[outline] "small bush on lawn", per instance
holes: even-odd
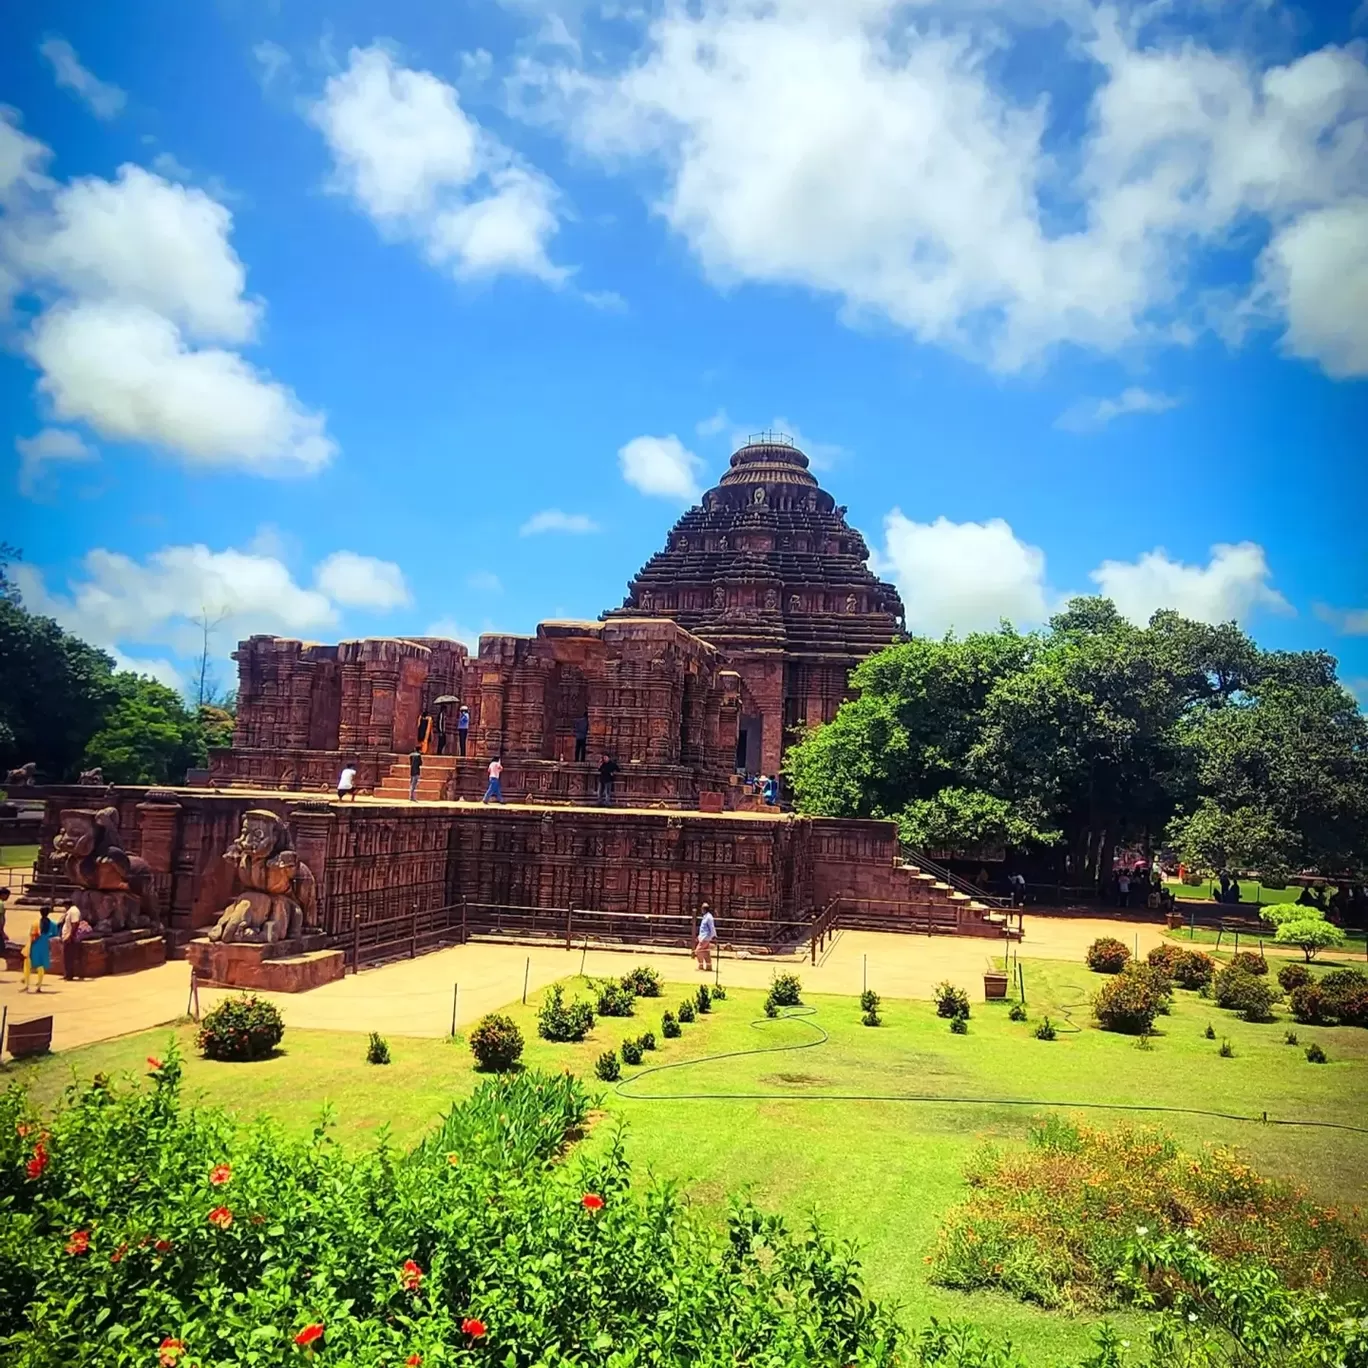
[[[1313,983],[1299,986],[1290,993],[1289,1005],[1293,1015],[1298,1021],[1307,1024],[1323,1024],[1327,1021],[1326,1006],[1323,994],[1318,984]]]
[[[1306,1047],[1305,1055],[1308,1061],[1312,1063],[1321,1064],[1328,1062],[1328,1058],[1322,1046],[1317,1042],[1313,1042]]]
[[[515,1069],[524,1050],[524,1039],[517,1024],[507,1015],[491,1013],[484,1016],[470,1034],[469,1043],[478,1067],[484,1071],[500,1073]]]
[[[705,1014],[711,1012],[712,1002],[712,995],[707,985],[703,984],[698,987],[695,997],[695,1001],[698,1013]]]
[[[678,1005],[677,1016],[680,1023],[685,1024],[694,1022],[696,1018],[695,1002],[691,999],[685,999]]]
[[[1289,1029],[1285,1031],[1284,1038],[1284,1043],[1291,1046],[1296,1046],[1299,1042],[1297,1032]]]
[[[1093,1013],[1104,1030],[1133,1034],[1148,1034],[1159,1011],[1160,1000],[1151,983],[1138,974],[1119,974],[1104,984],[1093,998]]]
[[[674,1015],[667,1010],[662,1017],[662,1036],[666,1039],[678,1038],[682,1034],[680,1026]]]
[[[764,1013],[767,1018],[777,1018],[779,1014],[779,1007],[772,997],[767,997],[764,1003]]]
[[[638,1038],[638,1042],[642,1050],[647,1052],[656,1050],[656,1039],[653,1032],[647,1031]]]
[[[861,1020],[862,1024],[867,1027],[879,1027],[882,1023],[881,1018],[877,1010],[868,1010],[862,1013]]]
[[[1285,992],[1290,993],[1297,988],[1313,982],[1315,978],[1304,964],[1288,963],[1280,968],[1277,975],[1277,979],[1280,986]]]
[[[367,1062],[373,1065],[387,1065],[391,1062],[389,1048],[385,1039],[376,1032],[371,1032],[367,1052]]]
[[[642,1047],[638,1039],[624,1039],[620,1047],[622,1062],[628,1065],[639,1065],[642,1061]]]
[[[538,1014],[538,1033],[544,1039],[555,1042],[578,1042],[584,1040],[594,1026],[594,1013],[590,1004],[577,999],[567,1007],[564,1002],[564,990],[562,985],[554,984],[548,990]]]
[[[942,981],[933,991],[937,1015],[944,1018],[968,1018],[970,1014],[970,1002],[966,991],[955,987],[947,981]]]
[[[1027,1012],[1024,1004],[1019,1002],[1012,1004],[1009,1013],[1009,1019],[1014,1022],[1025,1022],[1027,1019]]]
[[[608,981],[597,985],[597,1015],[618,1018],[628,1017],[634,1014],[634,993],[621,982]]]
[[[1304,985],[1294,990],[1291,996],[1291,1009],[1297,1020],[1309,1024],[1332,1024],[1368,1026],[1368,976],[1356,969],[1339,969],[1327,973],[1317,982]]]
[[[1044,1041],[1053,1041],[1057,1039],[1057,1029],[1047,1015],[1036,1027],[1034,1033],[1036,1039]]]
[[[772,978],[769,996],[778,1006],[796,1006],[801,1004],[801,983],[796,975],[789,973],[776,973]]]
[[[1262,976],[1268,974],[1268,964],[1265,958],[1260,954],[1247,951],[1241,951],[1233,955],[1228,966],[1256,976]]]
[[[618,1055],[615,1051],[607,1051],[600,1055],[595,1064],[595,1073],[597,1078],[605,1082],[614,1082],[619,1080],[621,1076],[621,1068]]]
[[[1275,940],[1278,944],[1295,946],[1303,951],[1307,964],[1323,949],[1343,946],[1345,939],[1343,931],[1338,927],[1323,920],[1304,919],[1285,923],[1278,927]]]
[[[872,989],[867,989],[862,992],[860,999],[860,1007],[863,1012],[877,1011],[880,1004],[880,995]]]
[[[1179,987],[1191,990],[1199,990],[1210,984],[1215,974],[1215,962],[1212,957],[1204,952],[1186,949],[1174,960],[1170,976]]]
[[[1232,965],[1220,971],[1213,982],[1213,992],[1218,1006],[1235,1011],[1246,1021],[1263,1022],[1272,1020],[1272,1007],[1278,996],[1277,992],[1267,980],[1250,974]]]
[[[724,986],[717,982],[712,988],[712,997],[715,1002],[726,1000],[727,995]]]
[[[204,1058],[226,1061],[240,1061],[261,1059],[271,1054],[283,1038],[284,1024],[279,1011],[274,1004],[248,993],[226,999],[204,1016],[196,1040],[196,1047]]]
[[[1228,1038],[1223,1040],[1218,1050],[1218,1055],[1223,1058],[1234,1058],[1235,1052],[1232,1045]]]
[[[966,1016],[955,1016],[950,1019],[949,1028],[952,1033],[963,1035],[968,1033],[968,1020]]]
[[[660,975],[650,966],[637,966],[622,977],[621,984],[636,997],[653,998],[661,996],[663,985]]]
[[[1264,1178],[1230,1151],[1212,1147],[1185,1154],[1169,1136],[1148,1128],[1098,1130],[1063,1123],[1033,1127],[1027,1149],[985,1146],[971,1160],[969,1197],[946,1216],[932,1252],[933,1281],[962,1290],[994,1288],[1048,1307],[1090,1308],[1134,1300],[1145,1286],[1118,1280],[1138,1233],[1160,1240],[1170,1233],[1185,1238],[1198,1226],[1211,1254],[1219,1260],[1246,1260],[1254,1249],[1272,1265],[1283,1285],[1343,1295],[1355,1293],[1368,1247],[1352,1225],[1312,1203],[1294,1186]]]
[[[1216,1033],[1213,1024],[1208,1023],[1204,1032],[1204,1037],[1209,1040],[1216,1040]]]
[[[1119,973],[1131,956],[1129,948],[1121,941],[1113,937],[1101,937],[1094,941],[1087,950],[1085,958],[1088,967],[1096,972],[1111,974]]]

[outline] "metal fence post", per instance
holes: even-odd
[[[418,909],[417,904],[413,904],[411,911],[410,941],[409,954],[410,959],[416,958],[417,946]]]
[[[571,901],[566,910],[565,933],[565,948],[568,952],[572,947],[573,916],[574,908],[573,900]]]
[[[354,973],[359,972],[360,952],[360,912],[353,912],[353,951],[352,960]]]
[[[465,945],[468,941],[467,904],[467,898],[463,895],[461,899],[461,935],[460,944]]]

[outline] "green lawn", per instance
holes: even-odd
[[[40,847],[36,845],[14,845],[12,846],[0,846],[0,868],[31,868],[40,851]]]
[[[1343,927],[1346,943],[1342,948],[1320,951],[1314,963],[1338,966],[1348,965],[1361,966],[1365,958],[1365,931]],[[1165,937],[1180,944],[1191,942],[1195,945],[1212,946],[1219,944],[1222,951],[1235,949],[1235,934],[1199,925],[1166,931]],[[1261,940],[1265,951],[1302,958],[1302,952],[1295,947],[1276,945],[1272,928],[1259,933],[1240,932],[1239,949],[1258,950]]]
[[[653,1065],[686,1063],[666,1070],[627,1069],[627,1095],[604,1088],[602,1118],[586,1144],[606,1144],[620,1118],[637,1171],[678,1182],[704,1209],[722,1211],[727,1194],[748,1189],[760,1204],[800,1220],[817,1211],[835,1233],[860,1240],[870,1290],[903,1303],[914,1325],[932,1314],[966,1317],[1013,1336],[1041,1368],[1083,1348],[1090,1324],[993,1295],[953,1293],[928,1284],[925,1261],[941,1215],[965,1193],[962,1167],[982,1137],[1018,1141],[1034,1117],[1084,1102],[1199,1108],[1278,1121],[1302,1118],[1361,1125],[1368,1116],[1368,1030],[1297,1027],[1303,1045],[1319,1039],[1332,1063],[1317,1067],[1282,1042],[1285,1023],[1253,1026],[1182,991],[1152,1050],[1090,1027],[1086,1002],[1102,978],[1070,963],[1027,962],[1028,1024],[1011,1023],[1004,1004],[976,1004],[967,1036],[952,1035],[927,1002],[885,1002],[882,1028],[864,1028],[852,998],[812,996],[804,1019],[765,1021],[758,991],[739,991],[646,1059]],[[296,1133],[310,1129],[325,1101],[335,1108],[343,1142],[363,1143],[386,1123],[398,1141],[411,1141],[477,1081],[462,1043],[392,1038],[390,1067],[367,1066],[364,1035],[291,1030],[279,1057],[255,1064],[213,1064],[190,1056],[191,1027],[180,1027],[189,1090],[243,1118],[266,1112]],[[1190,1148],[1209,1142],[1237,1145],[1264,1171],[1305,1180],[1322,1200],[1350,1207],[1368,1198],[1368,1135],[1186,1114],[1085,1110],[1076,1115],[1096,1127],[1131,1122],[1161,1124]],[[527,1065],[571,1069],[589,1078],[597,1054],[648,1027],[659,1033],[659,1014],[685,991],[673,986],[661,1002],[639,1001],[635,1020],[602,1020],[582,1045],[552,1045],[535,1038],[534,1007],[511,1007],[528,1038]],[[76,1073],[144,1068],[144,1056],[165,1050],[164,1029],[84,1049],[25,1068],[40,1095],[51,1098]],[[1084,1027],[1051,1043],[1035,1041],[1031,1030],[1043,1013]],[[1223,1060],[1202,1033],[1208,1021],[1235,1046],[1235,1058]],[[774,1051],[706,1061],[703,1056],[759,1049]]]
[[[1241,897],[1240,906],[1247,905],[1251,908],[1261,905],[1269,905],[1296,901],[1302,891],[1300,885],[1281,889],[1271,889],[1251,880],[1240,880]],[[1178,900],[1193,901],[1213,901],[1212,892],[1217,885],[1216,881],[1209,881],[1197,886],[1190,886],[1175,880],[1165,880],[1165,886]]]

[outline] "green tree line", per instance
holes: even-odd
[[[1233,623],[1212,626],[1161,610],[1143,628],[1129,623],[1106,598],[1076,598],[1039,632],[1019,633],[1005,622],[997,632],[900,642],[862,663],[851,678],[857,693],[826,726],[811,730],[788,753],[784,768],[799,810],[819,815],[893,818],[913,846],[965,849],[985,844],[1030,851],[1078,884],[1106,875],[1116,844],[1169,845],[1194,868],[1251,867],[1272,876],[1302,869],[1332,874],[1362,870],[1368,846],[1368,723],[1325,652],[1264,651]]]
[[[99,767],[108,782],[134,784],[181,783],[188,769],[206,766],[208,747],[229,744],[233,723],[231,706],[189,706],[176,691],[149,677],[117,669],[111,656],[63,630],[54,620],[27,611],[3,565],[16,553],[0,545],[0,773],[34,761],[41,782],[73,781],[82,770]]]

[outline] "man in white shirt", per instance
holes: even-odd
[[[354,800],[357,769],[349,761],[344,767],[339,777],[337,788],[337,795],[340,802],[349,796]]]
[[[707,972],[712,969],[712,946],[716,939],[715,921],[709,903],[702,904],[697,943],[695,952],[699,970]]]
[[[497,802],[502,803],[501,785],[502,763],[500,758],[496,757],[490,763],[488,767],[488,787],[481,802],[488,802],[491,797]]]

